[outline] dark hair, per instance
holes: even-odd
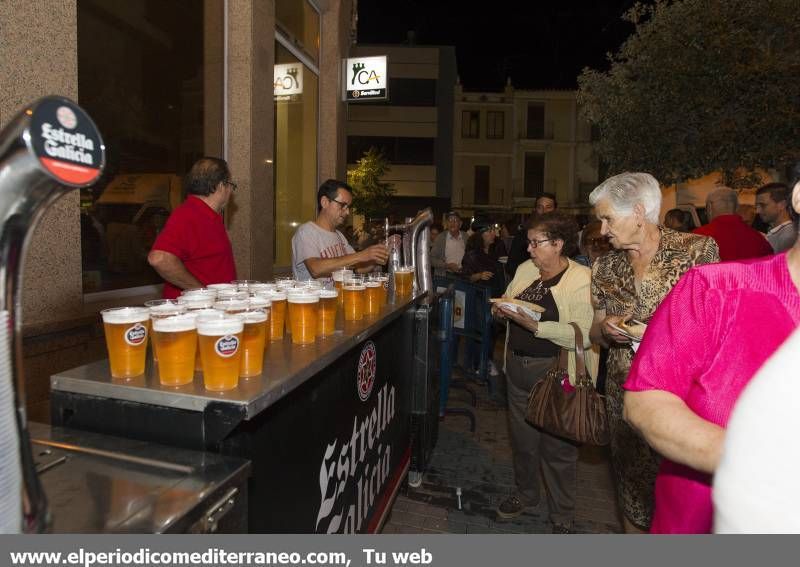
[[[666,225],[668,220],[676,221],[680,226],[679,231],[686,232],[690,232],[691,228],[690,222],[691,218],[689,212],[678,208],[674,208],[665,213],[664,224]]]
[[[441,234],[444,230],[443,225],[440,223],[436,222],[436,223],[431,224],[429,228],[431,230],[437,230]]]
[[[346,190],[352,195],[354,190],[347,183],[331,178],[321,184],[318,190],[317,197],[318,211],[322,209],[321,198],[324,196],[331,200],[335,200],[340,188]]]
[[[756,195],[769,194],[771,200],[777,203],[777,202],[784,201],[791,216],[792,208],[790,205],[791,199],[791,192],[789,188],[785,183],[774,182],[762,186],[757,190]]]
[[[548,238],[562,240],[564,244],[561,255],[565,257],[570,257],[574,255],[577,249],[577,242],[578,226],[573,216],[560,213],[555,211],[532,217],[528,222],[526,228],[528,230],[539,230],[545,233]]]
[[[203,157],[195,162],[185,176],[184,181],[184,186],[187,194],[206,196],[214,193],[219,183],[230,180],[230,171],[227,164],[223,159],[212,157]]]
[[[519,221],[516,219],[510,219],[505,222],[504,225],[510,236],[515,236],[519,231]]]
[[[483,250],[483,243],[482,232],[473,232],[469,237],[465,245],[465,252],[468,252],[472,250]]]
[[[537,196],[535,202],[538,203],[538,200],[542,198],[546,198],[552,200],[555,208],[558,208],[558,204],[557,199],[555,194],[548,192],[543,192]]]

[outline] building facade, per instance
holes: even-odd
[[[174,0],[170,2],[83,0],[7,0],[0,14],[0,128],[28,103],[44,95],[62,95],[77,101],[95,120],[107,146],[106,175],[90,190],[69,193],[49,210],[34,233],[25,264],[22,319],[25,337],[26,375],[29,406],[46,401],[50,374],[105,356],[98,314],[105,306],[137,304],[160,295],[159,281],[146,264],[146,252],[166,217],[175,183],[202,154],[226,158],[238,189],[224,214],[240,278],[266,279],[290,264],[290,239],[297,225],[316,216],[315,196],[320,179],[345,176],[345,106],[341,94],[342,59],[348,56],[355,33],[355,0]],[[278,88],[295,80],[293,94],[283,96]],[[114,191],[130,195],[128,202],[110,199]],[[46,410],[37,407],[33,418],[46,419]]]
[[[577,209],[586,207],[588,194],[598,183],[598,161],[592,150],[592,129],[588,122],[580,118],[575,91],[538,91],[516,90],[510,84],[501,92],[468,92],[459,84],[455,87],[454,102],[455,119],[453,166],[453,207],[470,214],[481,210],[510,213],[527,213],[532,209],[536,196],[544,192],[554,193],[564,209]]]
[[[452,185],[453,117],[453,88],[456,82],[456,65],[454,47],[399,45],[355,45],[351,50],[352,56],[386,55],[389,76],[387,101],[353,102],[348,105],[347,128],[347,167],[353,166],[371,146],[383,151],[392,168],[382,181],[392,183],[396,191],[395,202],[401,210],[404,200],[413,206],[450,198]]]

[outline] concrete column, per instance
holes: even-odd
[[[226,214],[226,218],[237,264],[238,278],[268,279],[272,276],[274,227],[274,191],[272,166],[274,138],[273,78],[275,25],[275,9],[273,1],[229,0],[227,45],[228,59],[228,119],[227,154],[233,177],[239,187]]]
[[[27,103],[45,95],[62,95],[77,101],[78,95],[77,47],[77,8],[75,0],[2,0],[0,33],[0,127]],[[28,324],[67,318],[79,314],[82,304],[82,284],[79,195],[77,190],[68,193],[48,210],[35,232],[25,260],[22,322]]]

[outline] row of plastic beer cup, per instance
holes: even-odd
[[[112,378],[130,378],[144,374],[148,337],[152,325],[154,355],[157,361],[160,383],[169,386],[182,386],[192,382],[196,368],[196,357],[199,352],[206,390],[228,390],[237,387],[239,377],[257,376],[262,372],[268,314],[261,308],[234,314],[219,310],[205,310],[151,317],[151,309],[144,307],[127,307],[102,311]]]

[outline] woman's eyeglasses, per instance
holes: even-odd
[[[526,239],[528,243],[528,245],[534,248],[538,247],[543,243],[551,241],[555,239],[548,239],[536,240]]]

